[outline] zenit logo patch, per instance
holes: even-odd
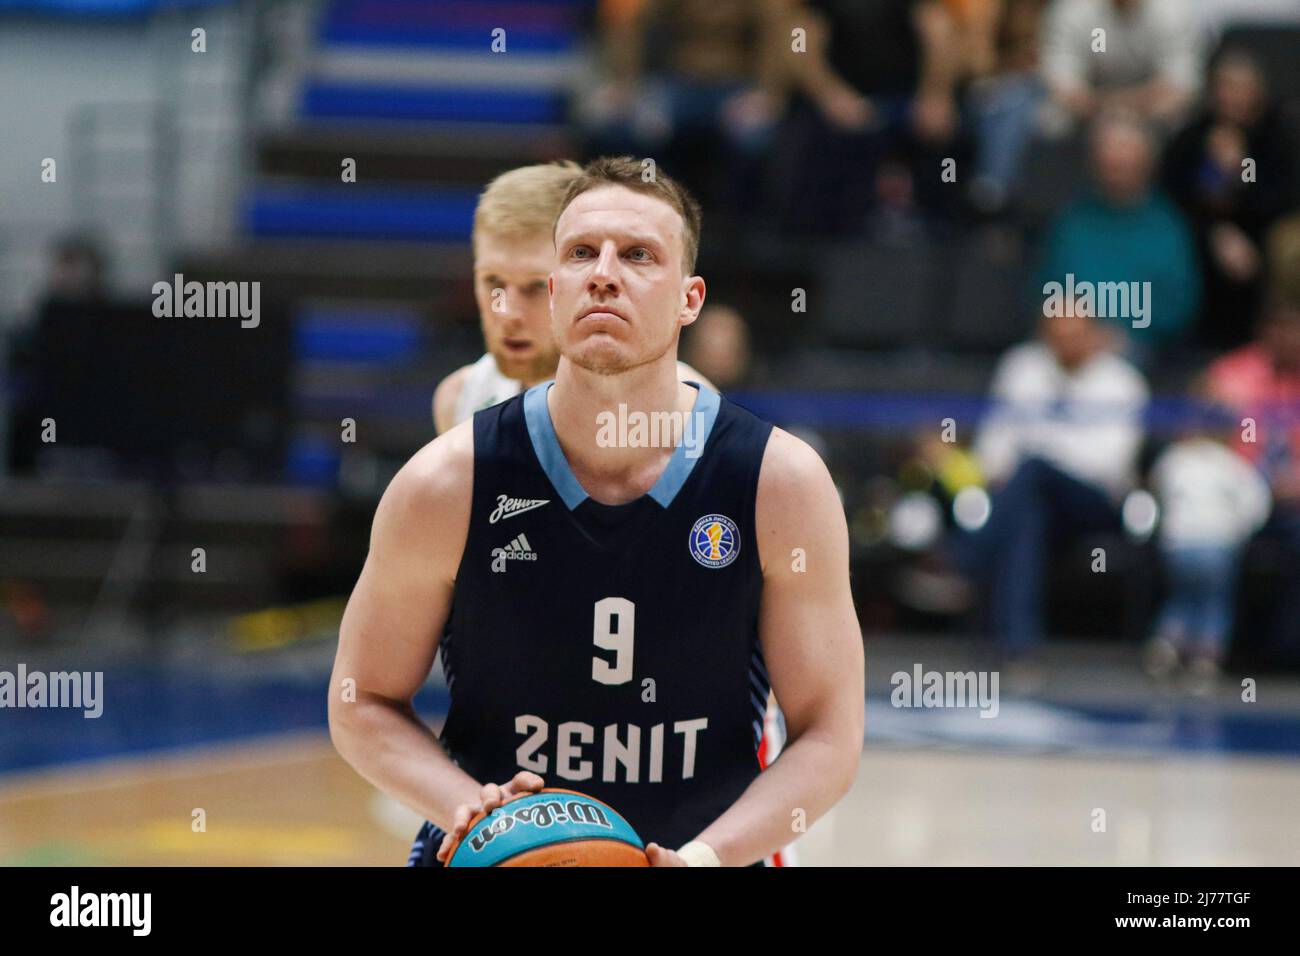
[[[737,526],[730,518],[719,514],[708,514],[698,519],[691,530],[688,545],[692,557],[701,565],[710,568],[722,568],[733,562],[739,553],[741,541]]]
[[[513,498],[501,493],[497,499],[497,505],[488,518],[490,524],[494,524],[501,520],[511,518],[543,506],[549,503],[549,499],[527,499]]]

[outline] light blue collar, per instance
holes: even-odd
[[[560,446],[549,411],[546,394],[555,381],[551,380],[534,386],[525,393],[523,405],[526,425],[533,448],[545,473],[568,508],[573,510],[589,497],[575,476]],[[683,442],[676,447],[668,464],[648,494],[665,509],[669,506],[688,478],[699,456],[687,457],[687,444]],[[695,446],[701,453],[706,445],[720,407],[720,395],[696,382],[687,382],[699,392],[691,412],[691,427],[699,426],[699,432],[695,439]]]

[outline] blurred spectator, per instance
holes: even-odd
[[[1121,113],[1100,116],[1091,133],[1090,156],[1093,184],[1089,195],[1066,207],[1051,226],[1037,278],[1037,289],[1050,282],[1065,283],[1069,274],[1075,283],[1149,283],[1150,294],[1145,301],[1147,327],[1134,329],[1130,339],[1130,351],[1145,358],[1148,345],[1167,345],[1184,339],[1196,313],[1200,284],[1193,237],[1180,212],[1152,182],[1157,147],[1147,126]],[[1137,316],[1103,315],[1130,328]],[[1142,348],[1132,340],[1140,335]]]
[[[58,361],[61,329],[51,328],[46,317],[48,307],[72,304],[101,304],[107,299],[106,258],[99,244],[89,236],[71,235],[57,241],[49,251],[45,289],[38,299],[35,319],[11,332],[0,369],[0,445],[0,475],[29,473],[35,469],[41,442],[42,421],[48,410],[50,397],[76,373]],[[10,621],[20,636],[29,639],[45,638],[51,631],[51,615],[40,582],[11,578],[0,580],[0,621]],[[12,408],[5,408],[2,399],[11,391],[14,399]]]
[[[1300,303],[1278,297],[1267,305],[1256,340],[1217,360],[1206,373],[1209,393],[1242,415],[1238,449],[1261,470],[1269,482],[1274,501],[1274,511],[1262,534],[1277,542],[1286,558],[1291,585],[1282,589],[1275,617],[1272,639],[1294,652],[1300,651]]]
[[[999,58],[999,30],[1007,0],[942,0],[954,21],[958,34],[959,53],[964,73],[970,75],[986,75],[995,71]]]
[[[106,261],[99,244],[88,236],[73,235],[58,241],[51,251],[48,267],[47,283],[44,297],[46,301],[67,302],[103,302],[106,297]]]
[[[34,469],[37,451],[43,446],[40,440],[40,421],[53,393],[75,371],[62,366],[56,357],[64,354],[59,340],[62,330],[51,327],[47,314],[48,307],[72,304],[101,304],[107,299],[106,258],[98,242],[89,236],[71,235],[57,241],[49,250],[45,288],[38,298],[34,319],[11,333],[6,372],[13,382],[14,404],[7,414],[9,429],[6,456],[8,468],[16,473],[26,473]]]
[[[1070,118],[1084,123],[1108,108],[1125,108],[1168,129],[1173,127],[1188,108],[1199,87],[1201,75],[1200,50],[1190,4],[1184,0],[1057,0],[1045,22],[1043,36],[1043,75],[1055,102]]]
[[[1121,527],[1120,502],[1134,484],[1148,385],[1140,372],[1112,349],[1113,332],[1077,307],[1040,321],[1039,340],[1014,347],[999,362],[991,387],[992,407],[979,426],[974,447],[980,468],[990,485],[991,509],[986,522],[975,530],[959,533],[952,547],[957,567],[986,590],[992,634],[1012,661],[1037,645],[1042,638],[1044,580],[1054,547],[1089,533],[1118,531]]]
[[[962,70],[961,39],[952,15],[941,0],[811,0],[792,18],[795,25],[806,30],[808,52],[790,57],[792,85],[799,93],[778,139],[785,146],[775,175],[782,187],[777,204],[783,226],[793,232],[854,235],[864,232],[870,211],[877,208],[891,218],[908,216],[918,201],[935,209],[948,200],[938,173],[940,159],[950,155],[960,127],[955,87]]]
[[[1268,273],[1267,284],[1272,295],[1292,303],[1300,303],[1300,212],[1288,216],[1275,224],[1265,238],[1265,256]]]
[[[1255,60],[1241,51],[1222,54],[1212,69],[1208,101],[1199,114],[1175,138],[1167,149],[1164,176],[1166,187],[1188,217],[1196,231],[1205,284],[1202,327],[1197,337],[1204,346],[1219,349],[1237,347],[1246,341],[1263,293],[1264,265],[1261,245],[1268,227],[1296,204],[1297,155],[1292,133],[1269,94],[1264,74]],[[1253,175],[1247,180],[1242,163],[1247,158],[1253,161]]]
[[[1162,453],[1152,468],[1150,483],[1161,505],[1160,546],[1168,593],[1145,655],[1145,666],[1153,677],[1164,678],[1185,663],[1195,693],[1211,691],[1227,653],[1234,616],[1235,593],[1244,544],[1266,520],[1270,505],[1269,487],[1259,471],[1226,444],[1235,434],[1235,420],[1221,409],[1210,408],[1198,412],[1199,421]]]
[[[784,106],[784,51],[788,53],[788,34],[784,34],[787,0],[604,0],[599,11],[603,66],[606,82],[593,96],[580,98],[589,152],[651,156],[674,171],[716,215],[720,204],[730,212],[748,200],[758,165]]]
[[[996,213],[1005,206],[1016,185],[1022,165],[1024,151],[1034,129],[1037,113],[1047,93],[1039,72],[1039,31],[1047,0],[989,0],[991,14],[973,18],[969,24],[967,62],[973,78],[967,97],[975,128],[976,148],[974,170],[969,195],[974,208],[983,213]]]
[[[743,384],[749,375],[751,360],[751,336],[745,319],[737,309],[728,305],[705,305],[695,323],[689,326],[684,336],[682,355],[684,361],[708,379],[721,391]]]

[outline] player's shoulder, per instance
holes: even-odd
[[[459,425],[427,444],[400,468],[389,483],[377,507],[370,535],[370,552],[382,562],[393,562],[392,567],[418,568],[423,575],[453,577],[468,533],[473,493],[473,432],[469,425]]]
[[[433,398],[433,412],[435,424],[440,434],[449,431],[455,423],[456,406],[463,391],[467,380],[477,363],[472,363],[463,366],[447,375],[436,387]]]
[[[821,457],[807,442],[780,428],[772,427],[760,469],[755,506],[755,519],[760,553],[765,575],[771,567],[785,567],[784,562],[769,565],[769,556],[787,554],[792,547],[805,546],[808,541],[839,542],[846,540],[847,528],[840,496],[828,469]]]
[[[464,386],[465,381],[474,369],[477,363],[469,363],[458,368],[444,377],[437,387],[435,393],[456,390]]]
[[[403,515],[423,519],[452,516],[462,510],[468,510],[472,495],[474,456],[474,429],[472,420],[457,425],[424,446],[407,461],[392,479],[384,496],[386,505]]]
[[[776,426],[772,426],[763,457],[759,483],[760,495],[764,490],[777,493],[784,497],[796,497],[807,494],[811,488],[820,487],[830,480],[829,472],[819,453],[804,440]]]

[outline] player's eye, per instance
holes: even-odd
[[[590,247],[583,245],[573,247],[570,253],[570,256],[576,258],[589,258],[592,251]]]
[[[629,257],[630,257],[637,261],[649,261],[652,257],[649,251],[643,247],[637,247],[629,251]]]

